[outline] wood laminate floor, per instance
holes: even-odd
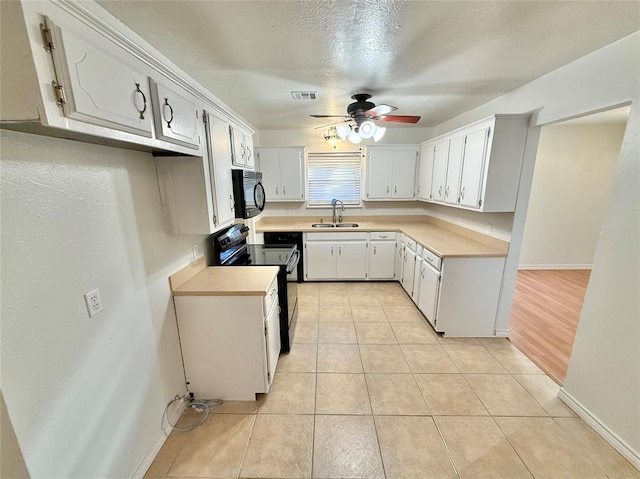
[[[564,382],[590,274],[590,270],[558,270],[548,271],[524,270],[518,272],[514,301],[509,327],[511,342],[523,352],[561,386]]]

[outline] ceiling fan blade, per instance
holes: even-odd
[[[374,120],[390,122],[407,123],[416,123],[420,120],[421,116],[399,115],[383,115],[376,118]]]
[[[310,117],[317,118],[346,118],[346,116],[344,115],[310,115]]]
[[[348,122],[352,120],[349,118],[350,119],[346,119],[338,121],[337,121],[324,125],[316,127],[313,128],[315,129],[320,129],[335,125]]]
[[[397,109],[397,107],[389,105],[384,104],[380,104],[369,110],[365,112],[365,115],[371,118],[379,117],[380,116],[385,115]]]

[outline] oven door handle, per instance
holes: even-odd
[[[300,253],[301,252],[297,249],[296,249],[293,254],[291,259],[287,265],[286,273],[289,274],[293,272],[297,266],[299,261]]]

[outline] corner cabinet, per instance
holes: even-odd
[[[422,145],[421,151],[429,157],[420,163],[418,195],[419,200],[483,212],[514,212],[527,134],[529,115],[496,115],[431,140]]]
[[[169,156],[156,158],[156,165],[162,209],[164,217],[166,232],[174,234],[209,234],[233,223],[235,217],[231,168],[231,154],[228,123],[213,115],[203,112],[203,125],[205,132],[204,156],[198,157],[179,157]]]
[[[366,173],[365,200],[375,201],[404,200],[415,200],[415,184],[418,155],[418,147],[411,145],[375,146],[368,146],[366,152]]]
[[[304,183],[305,175],[305,147],[261,147],[254,149],[258,166],[263,175],[262,180],[267,202],[287,202],[304,201],[305,193]]]
[[[243,131],[234,126],[230,126],[229,135],[231,140],[232,154],[232,164],[235,166],[250,170],[254,170],[255,166],[255,161],[252,134]]]
[[[277,280],[274,279],[265,296],[252,295],[236,296],[174,296],[186,380],[191,391],[199,398],[213,399],[253,401],[256,393],[268,393],[273,380],[280,351],[280,334]],[[243,311],[242,315],[238,316],[238,311]]]

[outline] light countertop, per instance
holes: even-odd
[[[279,268],[275,266],[211,266],[203,269],[181,285],[173,289],[173,295],[178,296],[266,296],[269,287],[278,274]]]
[[[256,232],[277,231],[295,231],[321,233],[367,231],[394,231],[403,233],[441,257],[503,257],[507,255],[510,243],[430,217],[408,217],[404,216],[392,217],[346,217],[343,222],[355,222],[360,226],[353,228],[313,228],[311,224],[319,222],[317,217],[266,217],[258,221],[255,226]]]

